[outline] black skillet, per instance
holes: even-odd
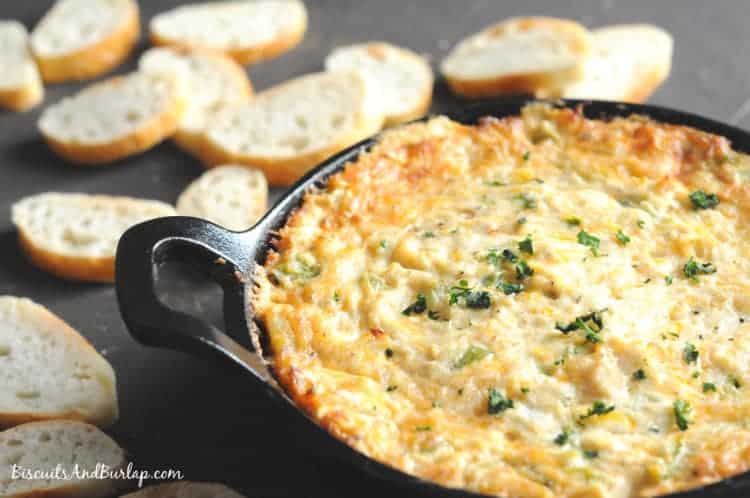
[[[277,409],[290,417],[296,433],[302,434],[317,453],[330,454],[376,477],[406,488],[413,494],[438,497],[476,497],[480,495],[446,487],[408,475],[369,458],[336,439],[304,414],[289,398],[276,382],[262,355],[241,345],[248,344],[247,337],[252,330],[262,345],[264,339],[262,325],[256,322],[252,310],[246,307],[252,287],[250,276],[255,265],[262,264],[274,242],[273,233],[284,225],[288,217],[300,204],[306,191],[312,186],[324,186],[328,177],[337,172],[373,144],[370,138],[331,158],[305,176],[249,231],[231,232],[207,221],[186,217],[161,218],[135,226],[124,234],[118,245],[116,261],[116,289],[122,316],[132,335],[142,343],[211,357],[239,365],[249,376],[276,404]],[[201,319],[169,308],[158,299],[155,286],[158,266],[167,261],[182,261],[204,270],[223,287],[226,334]],[[750,152],[750,134],[736,128],[691,114],[659,107],[596,101],[570,101],[555,103],[560,106],[573,107],[583,104],[586,117],[598,118],[643,114],[659,121],[689,126],[729,138],[737,151]],[[669,498],[737,498],[750,496],[750,472],[713,485],[673,495]],[[451,117],[461,122],[471,124],[485,116],[503,117],[517,114],[529,98],[515,98],[476,104]]]

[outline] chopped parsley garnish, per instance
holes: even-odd
[[[337,303],[340,302],[340,297],[337,291],[335,291],[333,295],[333,301]]]
[[[485,309],[490,308],[492,303],[490,294],[486,291],[473,291],[466,280],[461,280],[458,285],[451,287],[450,291],[449,304],[452,305],[459,304],[462,300],[465,307],[473,309]]]
[[[524,161],[528,161],[530,157],[530,151],[526,151],[522,156]]]
[[[423,313],[427,310],[427,306],[426,297],[422,294],[418,294],[414,303],[411,304],[402,311],[402,314],[409,316],[415,314],[419,314]]]
[[[487,259],[488,263],[498,268],[500,268],[501,263],[506,260],[505,253],[506,251],[514,257],[513,253],[508,250],[503,251],[502,253],[496,249],[492,249],[488,252]]]
[[[392,392],[398,389],[398,386],[396,385],[388,385],[386,389],[386,392]]]
[[[533,241],[530,234],[525,239],[518,243],[519,251],[532,255],[534,254],[534,250]]]
[[[695,345],[691,343],[687,343],[684,348],[683,355],[685,362],[689,364],[696,362],[700,354]]]
[[[696,261],[692,256],[683,267],[683,272],[685,276],[689,279],[693,281],[697,281],[700,274],[711,274],[716,272],[717,270],[716,266],[710,262],[700,263]]]
[[[689,404],[682,400],[676,400],[673,405],[673,411],[675,419],[676,424],[681,431],[687,430],[690,423],[688,416],[691,409]]]
[[[699,210],[709,209],[714,207],[719,204],[719,200],[718,196],[714,193],[709,194],[701,190],[697,190],[688,195],[689,197],[694,209]]]
[[[492,415],[501,413],[508,409],[514,408],[514,403],[512,399],[504,397],[502,393],[497,390],[490,387],[488,395],[488,414],[492,414]]]
[[[668,275],[664,277],[666,285],[668,286],[672,285],[673,281],[673,277],[669,275]]]
[[[534,271],[528,264],[525,260],[519,260],[515,265],[516,275],[519,280],[523,280],[533,275]]]
[[[583,223],[582,222],[581,218],[572,215],[564,218],[564,220],[568,225],[573,226],[579,226]]]
[[[533,209],[537,207],[537,203],[535,198],[532,194],[523,193],[518,196],[518,199],[522,202],[523,209]]]
[[[497,289],[501,290],[505,295],[510,295],[517,294],[524,290],[524,286],[520,283],[516,283],[506,282],[501,280],[496,285]]]
[[[528,394],[530,391],[530,389],[526,387],[521,387],[520,389],[521,393],[526,394]]]
[[[387,242],[385,239],[383,239],[379,242],[379,246],[384,249],[387,248],[388,243]]]
[[[490,351],[480,346],[471,345],[467,349],[461,356],[458,360],[455,361],[453,365],[455,369],[459,369],[464,367],[468,365],[481,360],[491,353]]]
[[[567,430],[564,430],[564,431],[560,433],[555,437],[553,441],[556,445],[561,446],[565,445],[569,440],[570,434]]]
[[[567,335],[569,333],[576,330],[581,330],[584,332],[587,341],[595,344],[601,342],[601,338],[600,333],[603,328],[603,320],[600,311],[596,311],[588,314],[576,317],[574,321],[566,325],[556,323],[555,328]]]
[[[427,425],[423,425],[425,426],[418,426],[414,429],[419,432],[431,431],[431,426]]]
[[[505,295],[511,295],[519,293],[524,290],[524,284],[505,281],[502,277],[502,272],[497,274],[492,274],[485,276],[482,280],[482,284],[488,287],[494,287],[498,290],[502,291]]]
[[[392,358],[394,355],[394,351],[390,348],[386,348],[384,352],[385,356],[388,358]]]
[[[591,459],[598,458],[599,454],[599,450],[583,450],[583,456],[588,459]]]
[[[645,228],[646,223],[645,222],[644,220],[640,219],[636,223],[638,227],[642,229]]]
[[[717,386],[713,383],[708,382],[704,382],[702,388],[703,386],[703,391],[704,393],[709,392],[713,392],[717,391]]]
[[[615,406],[613,405],[608,406],[602,401],[597,400],[593,403],[592,407],[588,410],[586,414],[580,416],[578,420],[584,420],[594,416],[598,416],[605,415],[615,410]]]
[[[510,249],[505,249],[501,251],[492,248],[487,255],[487,261],[499,270],[503,271],[503,263],[512,263],[517,279],[520,281],[532,276],[535,272],[526,261],[522,259]],[[507,295],[520,292],[524,288],[518,284],[511,284],[505,283],[499,276],[494,280],[497,288],[501,290]],[[533,254],[533,243],[530,237],[519,243],[519,248],[526,253],[529,249]],[[453,299],[453,289],[459,289],[455,287],[452,288],[450,304],[455,304],[456,300]]]
[[[519,225],[523,225],[527,223],[527,221],[528,221],[526,217],[522,217],[518,219],[516,223]]]
[[[438,312],[433,310],[428,310],[428,318],[431,320],[438,321],[442,320],[442,318]]]
[[[628,244],[631,240],[631,238],[624,233],[621,229],[618,229],[617,234],[616,232],[616,237],[619,243],[624,246]]]
[[[732,385],[737,389],[741,388],[742,386],[740,380],[733,376],[730,376],[729,380]]]
[[[435,233],[431,231],[426,231],[428,232],[424,232],[423,237],[426,238],[432,238],[436,237]]]
[[[501,254],[503,262],[504,261],[505,261],[513,263],[517,262],[519,260],[518,256],[509,249],[504,249]]]
[[[464,300],[466,308],[479,309],[487,309],[491,307],[491,298],[489,292],[485,291],[473,291],[466,295]]]
[[[633,380],[637,381],[641,381],[646,379],[647,377],[645,371],[642,369],[637,369],[632,375]]]
[[[591,251],[594,256],[598,256],[599,254],[600,239],[590,234],[583,230],[580,230],[577,235],[577,240],[579,244],[589,247]]]

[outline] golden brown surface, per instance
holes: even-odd
[[[726,139],[685,127],[657,123],[641,117],[603,121],[585,119],[578,112],[537,105],[525,108],[521,117],[487,118],[471,128],[441,118],[387,132],[375,148],[331,178],[326,189],[311,193],[280,234],[276,250],[258,272],[254,306],[267,331],[276,375],[293,398],[331,433],[372,458],[441,484],[502,496],[533,498],[630,498],[651,496],[695,487],[746,471],[750,463],[750,368],[750,264],[747,257],[750,158],[732,151]]]

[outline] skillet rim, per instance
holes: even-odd
[[[475,124],[478,119],[485,116],[502,117],[517,115],[525,105],[535,102],[546,102],[561,108],[580,108],[587,118],[598,119],[608,119],[633,115],[643,115],[660,122],[690,127],[729,139],[734,150],[750,154],[750,133],[731,125],[692,113],[661,106],[592,100],[568,99],[546,100],[529,97],[517,97],[495,100],[481,101],[471,104],[456,112],[433,113],[409,123],[422,122],[439,115],[444,115],[463,124]],[[308,190],[312,187],[324,188],[329,177],[339,172],[349,163],[357,160],[360,154],[369,150],[381,134],[379,133],[352,146],[328,159],[305,175],[293,185],[269,211],[268,217],[272,222],[262,226],[253,257],[254,264],[263,265],[273,245],[273,233],[284,226],[289,218],[301,205]],[[380,469],[373,468],[365,470],[389,481],[398,480],[400,485],[412,484],[431,491],[435,495],[450,495],[470,497],[485,497],[490,495],[445,486],[406,473],[388,464],[377,461],[349,446],[355,452]],[[667,495],[661,495],[660,498],[731,498],[744,489],[750,489],[750,471],[711,484]],[[246,319],[248,328],[252,331],[257,328],[259,335],[265,335],[261,321],[254,316],[248,303],[244,312],[251,314]],[[325,431],[332,439],[338,439],[315,420],[305,413],[306,417]],[[283,395],[300,413],[305,411],[291,401],[284,390],[280,388]],[[245,287],[245,292],[252,292],[252,284]],[[273,369],[269,366],[268,370],[275,379]],[[387,470],[389,475],[383,475],[382,470]]]

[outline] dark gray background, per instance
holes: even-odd
[[[130,339],[120,319],[112,286],[64,283],[31,267],[18,251],[8,212],[12,203],[23,196],[49,190],[131,195],[173,202],[187,183],[203,171],[198,163],[167,142],[138,157],[103,167],[79,168],[62,163],[46,149],[34,127],[42,106],[26,114],[0,113],[0,294],[26,295],[49,307],[83,333],[112,363],[117,373],[122,418],[110,432],[132,454],[139,469],[182,469],[188,479],[223,481],[252,497],[319,496],[378,496],[397,493],[386,485],[316,457],[315,450],[293,440],[265,399],[253,391],[238,373],[179,353],[144,348]],[[295,76],[321,69],[323,57],[337,45],[380,38],[428,54],[435,66],[456,40],[507,16],[537,14],[572,17],[590,27],[611,23],[650,22],[663,26],[674,34],[676,47],[671,79],[652,97],[651,102],[742,124],[750,96],[750,6],[746,0],[528,0],[522,1],[476,0],[306,0],[310,16],[307,37],[297,49],[273,61],[249,68],[256,91]],[[189,275],[167,287],[168,300],[176,306],[218,319],[217,294]],[[0,18],[15,18],[32,27],[52,1],[1,0]],[[438,81],[433,111],[446,111],[462,105]],[[142,20],[146,24],[153,14],[182,2],[174,0],[141,0]],[[78,84],[48,86],[45,105],[82,87]],[[135,55],[117,73],[134,68]],[[139,53],[147,43],[142,36]]]

